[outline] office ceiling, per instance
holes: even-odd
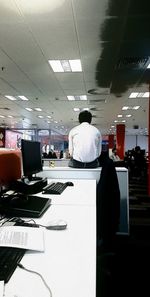
[[[135,98],[129,98],[131,92],[145,93],[149,91],[150,71],[147,67],[150,63],[150,0],[144,0],[41,0],[0,0],[0,127],[25,128],[29,129],[34,128],[44,129],[51,128],[62,134],[67,134],[70,129],[78,123],[78,112],[74,112],[74,108],[89,108],[93,115],[93,124],[101,130],[103,135],[115,132],[116,123],[124,123],[126,127],[126,134],[147,134],[149,102],[149,98],[142,98],[142,94]],[[47,60],[73,60],[80,59],[82,66],[82,72],[54,72]],[[68,101],[67,96],[78,96],[87,94],[87,100]],[[138,110],[122,110],[122,106],[140,106]],[[4,96],[14,96],[18,100],[12,101]],[[19,95],[27,97],[28,101],[19,100]],[[34,110],[34,108],[42,108],[40,112]],[[28,111],[24,108],[32,108],[34,111]],[[40,114],[44,118],[38,118]]]

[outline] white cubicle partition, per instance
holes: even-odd
[[[98,183],[100,176],[101,172],[101,168],[100,167],[92,169],[81,169],[66,167],[53,167],[55,168],[47,167],[43,167],[43,171],[38,174],[43,177],[47,177],[51,179],[67,179],[68,181],[72,179],[86,179],[91,180],[95,179]],[[128,171],[126,168],[122,167],[116,167],[116,171],[117,173],[120,191],[121,200],[120,209],[120,222],[119,233],[124,234],[129,234],[129,208],[128,179]],[[96,198],[96,191],[95,193],[95,200]],[[88,187],[87,189],[87,195],[88,193]]]

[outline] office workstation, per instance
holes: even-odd
[[[46,282],[47,287],[38,276],[16,266],[5,286],[5,296],[12,294],[18,296],[50,296],[50,290],[53,296],[69,296],[73,294],[80,296],[95,296],[96,282],[96,202],[95,195],[96,181],[92,180],[72,180],[72,186],[66,187],[62,194],[58,195],[42,194],[42,188],[37,194],[37,185],[35,192],[33,188],[33,184],[40,183],[41,179],[35,177],[35,175],[31,176],[31,171],[27,173],[28,183],[24,178],[24,183],[28,184],[29,191],[36,204],[36,198],[41,197],[44,201],[48,199],[50,202],[46,209],[42,212],[37,213],[33,212],[37,205],[29,204],[32,208],[28,209],[28,201],[20,201],[26,197],[22,197],[21,188],[19,184],[19,190],[14,190],[14,181],[8,186],[12,179],[12,175],[20,183],[20,153],[11,151],[1,151],[0,160],[2,167],[6,165],[5,155],[10,158],[5,173],[1,171],[0,178],[2,188],[5,186],[9,188],[5,191],[1,189],[0,208],[0,212],[3,217],[1,221],[3,228],[9,226],[14,216],[20,218],[23,214],[23,220],[26,222],[33,218],[35,223],[42,226],[49,224],[52,228],[38,227],[42,228],[44,236],[44,251],[27,250],[21,261],[21,265],[30,270],[38,272]],[[10,170],[13,159],[18,169],[15,174]],[[59,228],[60,222],[66,224],[63,229]],[[7,197],[7,192],[9,197],[13,201],[4,201]],[[26,188],[26,194],[29,198],[27,188],[22,187],[22,193]],[[88,185],[90,185],[88,197],[86,190]],[[14,196],[13,191],[17,193],[17,200]],[[54,179],[48,179],[47,183],[51,182]],[[30,145],[31,141],[24,143]],[[32,169],[36,166],[32,164]],[[37,167],[36,171],[39,171],[39,167]],[[61,182],[66,182],[62,178]],[[30,146],[30,155],[32,150]],[[53,228],[55,224],[57,228]]]
[[[11,155],[11,162],[7,163],[7,169],[4,175],[1,170],[0,177],[1,185],[5,185],[7,179],[11,184],[7,191],[1,192],[0,209],[1,215],[4,216],[2,222],[6,222],[3,226],[7,226],[7,219],[9,218],[9,224],[13,217],[20,217],[27,222],[31,219],[43,230],[44,242],[44,251],[35,251],[27,250],[20,263],[26,268],[40,273],[55,296],[60,296],[60,291],[62,296],[70,296],[73,292],[79,296],[95,296],[96,280],[96,188],[97,184],[96,177],[88,178],[85,170],[85,179],[81,169],[82,177],[74,169],[74,176],[71,176],[68,170],[68,177],[61,174],[61,178],[56,173],[55,177],[48,174],[46,179],[44,168],[39,167],[38,157],[41,157],[39,143],[37,142],[26,141],[22,140],[22,153],[10,151],[6,153],[5,151],[1,152],[0,157],[1,164],[6,165],[6,161],[5,156]],[[6,296],[9,296],[10,292],[14,294],[23,296],[36,294],[36,296],[49,296],[50,291],[44,285],[42,281],[39,281],[38,276],[30,275],[29,272],[17,266],[10,278],[5,287]],[[54,182],[69,183],[61,194],[49,194],[44,192],[48,184],[55,183]],[[123,233],[128,234],[129,230],[128,211],[128,205],[127,202],[125,206],[126,212],[121,212],[122,222],[119,228]],[[28,145],[30,149],[30,156],[32,161],[32,152],[35,153],[35,145],[39,145],[36,148],[37,155],[34,159],[35,163],[26,159],[28,152]],[[15,180],[12,181],[13,172],[11,166],[14,157],[18,169],[15,173]],[[55,224],[66,224],[65,228],[53,228]],[[22,179],[21,164],[22,159],[24,175]],[[45,201],[44,206],[39,203],[39,199]],[[127,182],[127,176],[123,175],[123,179]],[[49,229],[40,226],[51,226]],[[30,203],[33,198],[34,204]],[[45,185],[45,177],[47,182]],[[23,200],[27,197],[27,201]],[[42,186],[41,181],[44,181]]]

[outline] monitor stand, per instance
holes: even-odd
[[[21,217],[38,218],[42,216],[43,214],[51,204],[51,199],[39,197],[39,196],[20,194],[16,193],[8,196],[5,195],[1,196],[0,201],[0,212],[2,215],[6,215],[10,217]]]
[[[31,194],[35,194],[41,192],[43,188],[47,185],[47,178],[42,178],[38,180],[28,181],[30,180],[23,178],[25,179],[20,179],[15,181],[11,183],[10,188],[11,189],[17,191],[15,192],[24,193],[27,195]]]
[[[44,178],[34,175],[36,176],[30,175],[26,177],[23,177],[22,179],[23,181],[27,180],[30,181],[39,181],[43,179]]]

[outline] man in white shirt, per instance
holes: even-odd
[[[79,115],[79,122],[80,124],[72,129],[69,133],[69,153],[71,158],[69,162],[69,167],[82,168],[95,168],[99,166],[98,157],[100,156],[101,152],[102,139],[100,131],[95,127],[91,125],[92,115],[89,111],[82,111]]]

